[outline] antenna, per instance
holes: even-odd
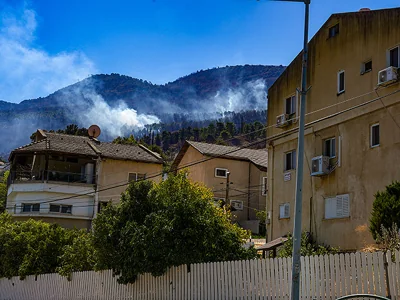
[[[91,125],[88,130],[88,134],[90,138],[96,138],[100,135],[101,131],[99,126],[95,125]]]

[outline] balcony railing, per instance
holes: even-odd
[[[26,182],[46,182],[51,181],[71,183],[86,183],[95,184],[95,175],[93,175],[93,178],[88,178],[86,174],[69,172],[62,172],[58,171],[50,170],[46,172],[42,170],[43,171],[28,171],[16,172],[14,171],[10,172],[10,176],[8,178],[8,184]]]

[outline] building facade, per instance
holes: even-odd
[[[234,209],[233,214],[237,223],[242,227],[250,230],[254,233],[259,233],[259,222],[256,216],[256,210],[265,210],[266,205],[267,161],[268,155],[266,150],[241,149],[238,147],[224,146],[190,141],[186,141],[177,156],[172,166],[173,169],[180,169],[187,168],[189,171],[189,177],[192,181],[202,183],[213,191],[216,203],[226,202],[228,188],[228,202]],[[228,172],[229,174],[229,186],[227,186],[228,180]]]
[[[119,145],[101,142],[92,138],[46,132],[39,129],[36,134],[36,142],[16,149],[10,154],[11,170],[8,179],[7,210],[16,220],[39,219],[69,228],[90,228],[92,220],[100,210],[103,204],[109,201],[118,202],[121,194],[126,188],[130,181],[147,178],[156,181],[161,180],[162,167],[163,163],[159,155],[142,146]]]
[[[309,42],[308,83],[310,88],[307,94],[304,165],[302,229],[311,232],[317,242],[347,250],[361,249],[374,243],[368,228],[375,193],[400,177],[400,169],[396,166],[400,161],[400,99],[398,75],[400,56],[400,8],[373,11],[365,10],[358,12],[332,15]],[[302,53],[300,53],[270,88],[268,94],[268,124],[267,132],[269,160],[268,169],[268,208],[270,220],[268,228],[269,238],[273,239],[291,232],[293,228],[297,153],[297,139],[299,96],[297,90],[301,84]]]

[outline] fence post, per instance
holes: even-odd
[[[389,279],[388,262],[388,256],[390,256],[390,260],[392,259],[391,257],[391,253],[390,251],[388,252],[385,251],[384,254],[384,268],[386,283],[386,297],[390,299],[391,299],[390,284]]]

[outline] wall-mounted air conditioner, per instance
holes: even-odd
[[[289,115],[285,114],[284,114],[277,116],[276,121],[276,127],[281,128],[286,126],[290,124],[288,123]]]
[[[389,67],[378,72],[378,85],[383,86],[387,85],[394,82],[398,80],[398,76],[397,69],[398,68],[390,66],[392,67]]]
[[[312,158],[312,169],[311,176],[321,176],[329,174],[329,167],[330,165],[329,160],[330,158],[326,156],[320,156]]]
[[[242,211],[243,209],[243,201],[237,200],[231,200],[230,203],[231,207],[235,210]]]

